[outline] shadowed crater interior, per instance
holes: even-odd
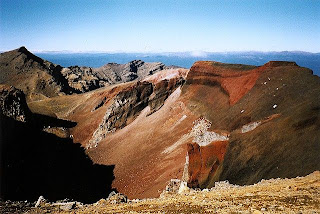
[[[113,172],[114,166],[106,166],[93,164],[79,144],[74,144],[70,138],[60,138],[54,135],[41,131],[40,126],[48,124],[57,124],[64,127],[70,127],[75,126],[75,123],[47,117],[39,115],[33,115],[36,120],[24,123],[15,120],[4,115],[0,112],[0,155],[1,160],[0,177],[1,181],[0,198],[4,200],[28,200],[35,201],[41,194],[47,199],[54,201],[67,198],[87,203],[95,202],[102,198],[106,198],[111,190],[111,184],[114,178]]]

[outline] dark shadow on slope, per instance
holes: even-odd
[[[71,128],[76,126],[77,124],[76,122],[65,120],[60,119],[44,115],[33,113],[29,112],[32,116],[30,118],[30,122],[32,123],[32,127],[39,129],[43,129],[42,128],[47,126],[58,127]]]
[[[1,166],[0,170],[1,180],[0,198],[4,200],[28,200],[35,201],[41,195],[52,201],[67,198],[87,203],[92,203],[102,198],[106,198],[111,190],[111,184],[114,178],[113,172],[114,166],[94,165],[86,155],[80,144],[74,144],[70,138],[60,138],[44,132],[39,129],[41,125],[48,124],[53,124],[66,127],[71,127],[75,125],[71,122],[51,118],[43,117],[40,115],[33,115],[33,122],[22,123],[5,116],[0,113],[0,154]]]

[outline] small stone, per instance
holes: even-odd
[[[66,203],[60,206],[60,210],[61,209],[65,211],[69,211],[74,208],[75,208],[76,204],[75,202],[68,202],[70,203]]]
[[[187,186],[187,182],[181,182],[180,185],[178,192],[178,194],[180,194],[185,193],[189,191],[189,187]]]
[[[125,203],[127,202],[127,197],[124,195],[120,193],[116,193],[115,191],[112,191],[109,195],[107,199],[105,200],[112,204]]]
[[[35,207],[38,207],[42,205],[43,203],[44,205],[46,201],[44,197],[42,196],[40,196],[37,201],[35,205]]]
[[[167,191],[165,192],[172,193],[176,193],[178,192],[181,185],[181,183],[182,181],[178,179],[171,179],[168,185],[167,185],[165,190]]]

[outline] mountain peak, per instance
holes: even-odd
[[[24,53],[30,53],[30,50],[29,52],[25,46],[22,46],[16,50],[19,52]]]

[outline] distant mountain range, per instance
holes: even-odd
[[[279,60],[284,61],[295,61],[300,66],[312,69],[316,75],[320,76],[320,53],[314,53],[299,51],[266,52],[253,51],[235,52],[214,52],[216,53],[199,51],[189,52],[175,52],[153,53],[119,53],[87,52],[89,53],[82,52],[76,53],[74,52],[64,51],[62,52],[38,52],[37,55],[54,63],[67,67],[75,65],[81,66],[100,67],[111,62],[123,64],[133,60],[138,59],[148,62],[161,62],[167,65],[174,65],[186,68],[190,68],[194,62],[202,60],[209,60],[227,63],[233,63],[253,65],[259,66],[271,61]]]

